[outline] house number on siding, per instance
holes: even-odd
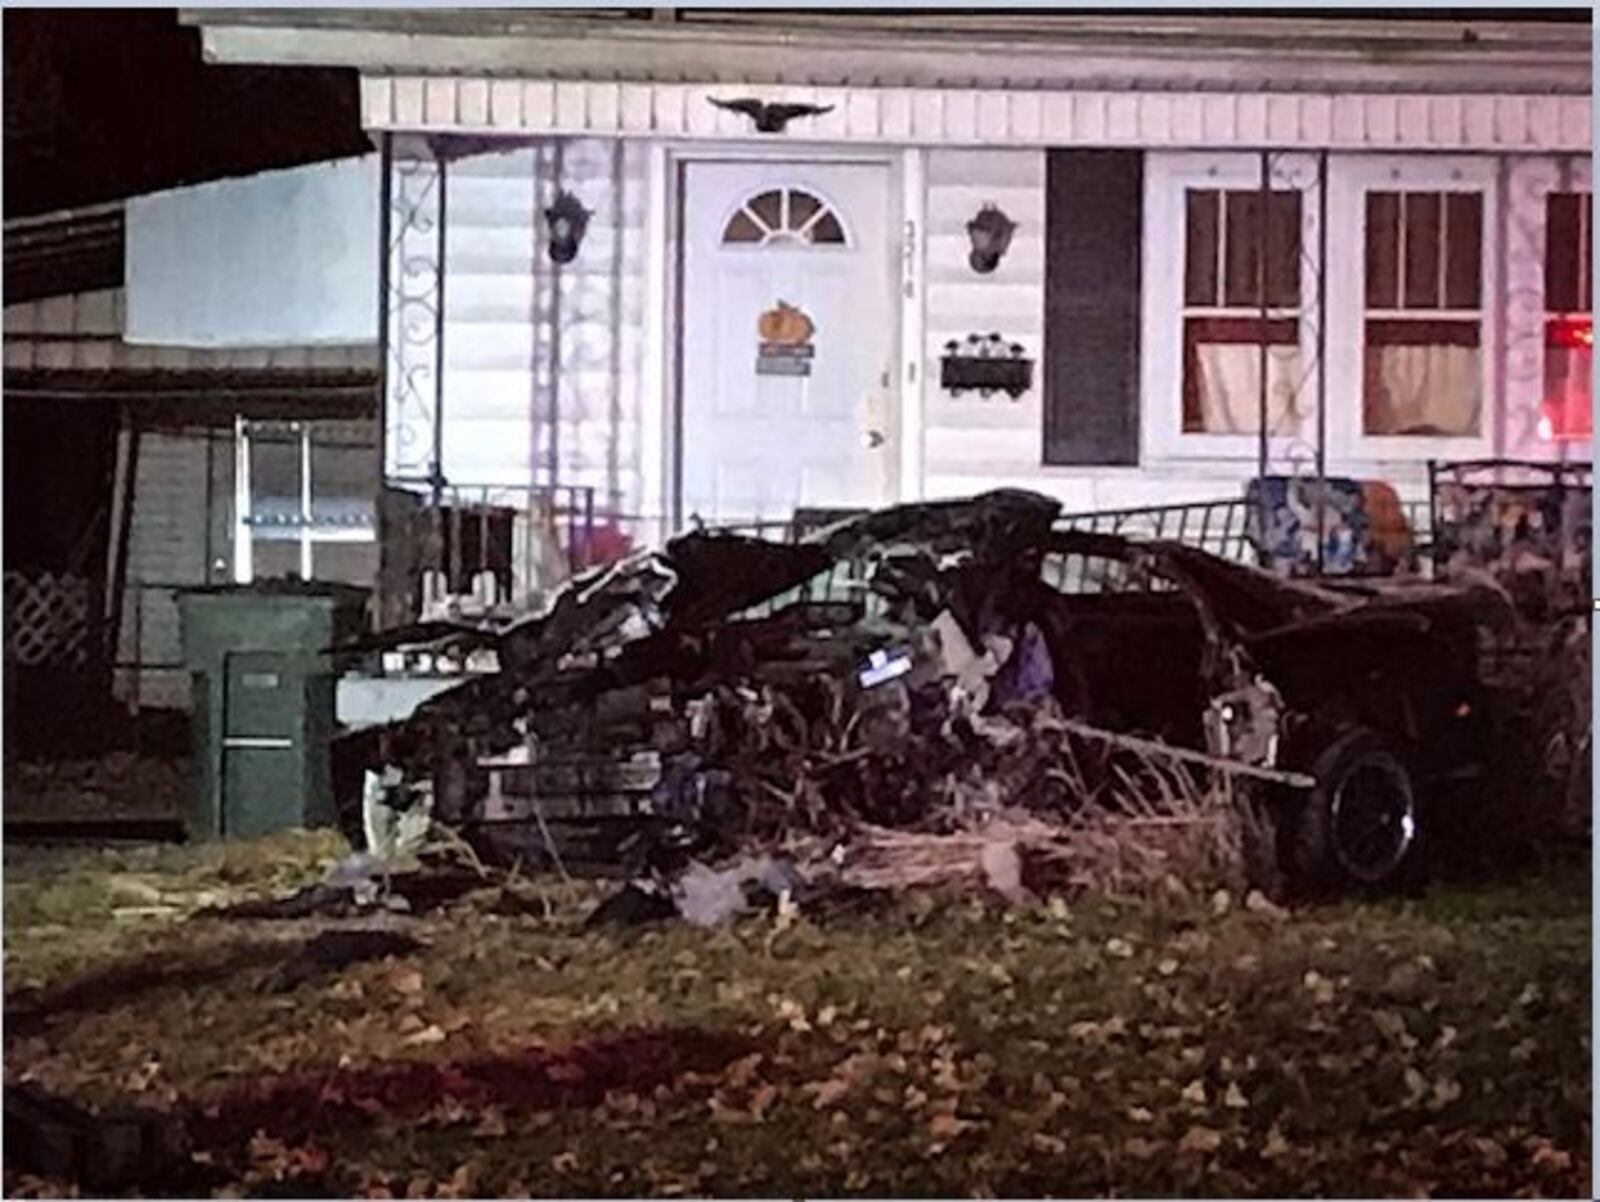
[[[915,293],[916,222],[908,218],[904,224],[904,234],[902,246],[902,263],[903,297],[908,300],[914,299]]]

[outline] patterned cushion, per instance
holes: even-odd
[[[1385,575],[1410,563],[1415,549],[1413,533],[1394,487],[1384,482],[1338,478],[1318,479],[1268,475],[1247,484],[1247,533],[1263,567],[1289,576],[1318,575],[1318,503],[1322,504],[1322,575]]]

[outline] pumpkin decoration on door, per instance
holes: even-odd
[[[811,341],[815,331],[814,323],[801,309],[780,299],[775,307],[761,314],[756,322],[760,343],[757,364],[757,374],[788,375],[810,375],[810,363],[815,351]]]
[[[763,342],[786,346],[798,346],[809,342],[814,332],[814,325],[809,317],[797,307],[780,300],[774,308],[762,314],[758,321],[758,331]]]

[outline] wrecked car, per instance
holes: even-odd
[[[1276,813],[1276,854],[1291,882],[1310,889],[1391,882],[1416,855],[1422,793],[1438,781],[1476,770],[1484,708],[1475,667],[1479,597],[1466,587],[1334,588],[1280,578],[1180,544],[1055,529],[1059,504],[1029,491],[1001,490],[966,500],[901,505],[842,520],[785,543],[699,530],[570,581],[544,612],[491,630],[450,625],[390,633],[371,646],[449,645],[455,655],[490,655],[498,667],[429,699],[405,720],[364,734],[345,751],[413,788],[425,781],[435,818],[461,828],[486,854],[544,862],[566,855],[568,868],[773,841],[795,831],[841,839],[857,824],[929,828],[986,807],[1019,806],[1045,815],[1070,811],[1091,779],[1060,768],[1063,728],[1136,736],[1192,751],[1259,790]],[[565,853],[551,841],[550,822],[564,824]]]

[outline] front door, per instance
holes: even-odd
[[[796,507],[870,507],[892,499],[897,452],[894,356],[898,338],[889,231],[892,179],[883,163],[691,162],[685,165],[683,330],[681,349],[681,511],[711,523],[788,519]]]

